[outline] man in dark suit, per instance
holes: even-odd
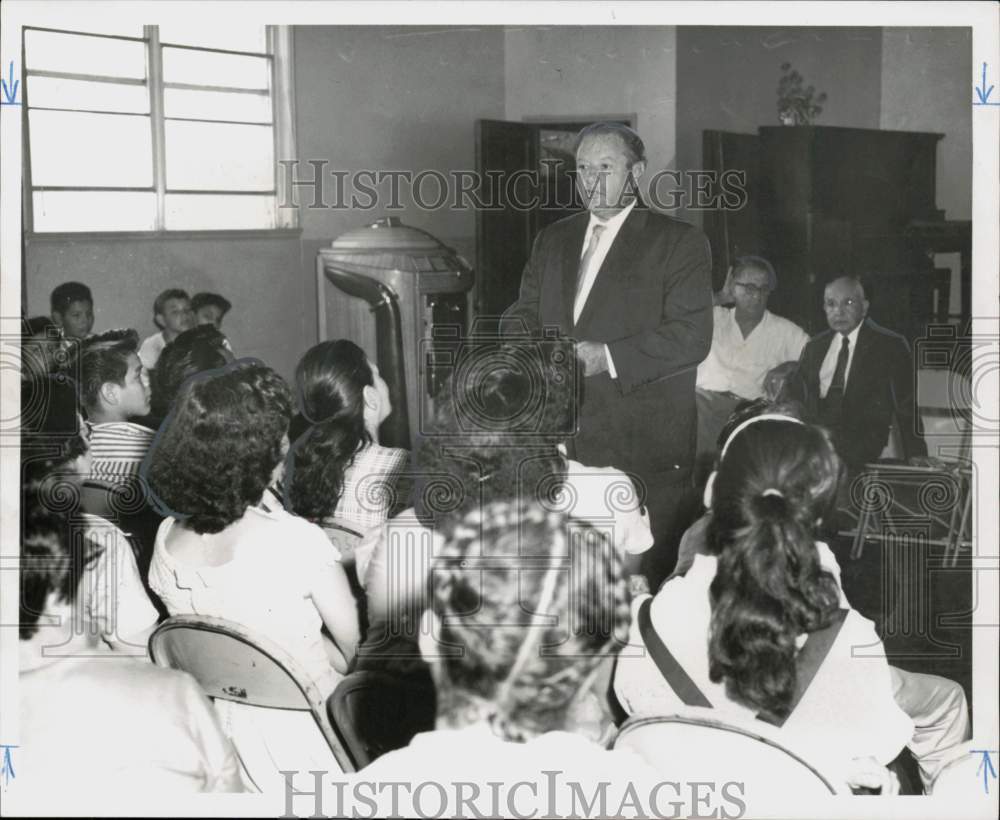
[[[696,429],[695,384],[696,368],[709,352],[712,336],[711,256],[706,236],[691,225],[649,210],[639,201],[637,184],[645,168],[644,143],[634,131],[617,123],[597,123],[582,130],[577,140],[577,186],[588,210],[551,225],[538,234],[523,275],[518,301],[505,313],[504,325],[509,331],[513,317],[523,320],[529,329],[554,328],[574,340],[585,375],[578,433],[569,444],[576,459],[587,466],[613,466],[630,474],[645,497],[656,545],[643,556],[642,570],[654,588],[672,570],[678,538],[689,522],[682,502],[690,493]]]
[[[824,308],[830,329],[812,338],[803,350],[798,367],[807,411],[819,422],[830,429],[838,452],[852,474],[859,472],[866,463],[877,460],[888,442],[891,425],[895,422],[905,458],[926,457],[919,414],[915,410],[915,374],[908,344],[903,337],[881,327],[867,317],[869,306],[862,283],[858,277],[843,276],[830,282],[824,291]]]

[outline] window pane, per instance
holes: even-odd
[[[235,229],[271,229],[275,227],[275,208],[273,195],[232,195],[168,194],[166,198],[166,230]]]
[[[84,74],[144,79],[146,74],[145,43],[79,35],[72,35],[30,30],[25,32],[26,66],[29,70],[42,70]]]
[[[153,185],[150,119],[145,116],[98,114],[29,110],[32,183],[37,186],[71,186],[94,187],[126,186],[145,187]]]
[[[63,108],[81,110],[149,113],[149,97],[147,85],[124,85],[115,83],[91,82],[36,76],[32,76],[27,79],[30,107]]]
[[[275,167],[273,155],[273,133],[270,127],[263,126],[166,121],[166,143],[167,189],[206,190],[273,190]]]
[[[166,83],[183,83],[210,86],[222,86],[238,88],[269,89],[270,59],[262,57],[253,57],[162,47],[164,79]]]
[[[151,192],[35,192],[33,196],[34,231],[39,232],[68,231],[148,231],[155,228],[156,204],[155,195]]]
[[[170,23],[159,25],[160,42],[165,44],[169,43],[241,51],[266,53],[266,30],[264,26],[226,24],[225,29],[214,26]]]
[[[270,98],[267,94],[200,91],[166,88],[164,92],[164,110],[167,117],[180,117],[219,120],[270,123],[272,117]]]

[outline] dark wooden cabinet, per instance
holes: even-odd
[[[757,135],[738,135],[741,155],[751,154],[755,139],[757,156],[747,161],[750,222],[756,222],[757,236],[752,241],[747,216],[718,215],[704,224],[717,254],[727,255],[735,234],[746,247],[755,247],[776,266],[780,284],[769,307],[815,333],[826,326],[821,305],[824,282],[840,273],[861,273],[869,283],[871,314],[875,320],[912,338],[920,337],[927,322],[934,319],[933,291],[937,280],[934,267],[907,231],[912,223],[944,220],[935,203],[936,148],[942,134],[815,126],[760,127]],[[713,168],[713,157],[706,153],[705,161]],[[705,147],[712,145],[706,131]]]

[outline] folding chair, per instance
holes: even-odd
[[[434,730],[436,717],[436,694],[434,688],[375,671],[355,671],[343,679],[326,703],[330,722],[339,727],[346,746],[360,769],[388,751],[405,747],[417,733]]]
[[[344,772],[354,772],[355,765],[327,715],[323,698],[317,685],[290,655],[272,641],[253,634],[241,625],[218,618],[179,614],[163,622],[150,637],[149,652],[155,664],[191,673],[210,698],[258,707],[264,711],[281,710],[309,713],[337,763]],[[247,772],[256,785],[258,780],[236,738],[234,743]]]
[[[711,708],[687,707],[681,712],[664,716],[630,718],[620,729],[613,744],[614,748],[632,749],[668,780],[678,782],[737,780],[745,783],[744,794],[780,794],[783,799],[809,799],[850,792],[847,786],[777,738],[775,729],[764,724],[749,726],[737,721],[722,719]]]
[[[858,511],[857,527],[847,534],[854,536],[850,558],[856,560],[861,558],[866,540],[881,542],[891,539],[897,532],[896,521],[926,521],[946,532],[942,537],[925,539],[928,545],[944,547],[944,565],[954,567],[962,550],[972,548],[972,521],[973,481],[970,448],[971,427],[963,433],[957,460],[936,466],[917,466],[904,463],[876,462],[868,464],[851,489]]]

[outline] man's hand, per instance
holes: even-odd
[[[861,789],[885,796],[891,796],[899,793],[900,785],[896,775],[872,757],[854,758],[848,766],[845,778],[848,786],[855,790]]]
[[[735,297],[733,292],[732,273],[732,267],[730,267],[723,286],[720,291],[713,293],[713,305],[720,306],[731,305],[735,303]]]
[[[590,376],[599,374],[608,370],[608,365],[607,358],[605,354],[605,345],[601,343],[583,341],[576,344],[576,354],[582,363],[584,370],[584,376]]]

